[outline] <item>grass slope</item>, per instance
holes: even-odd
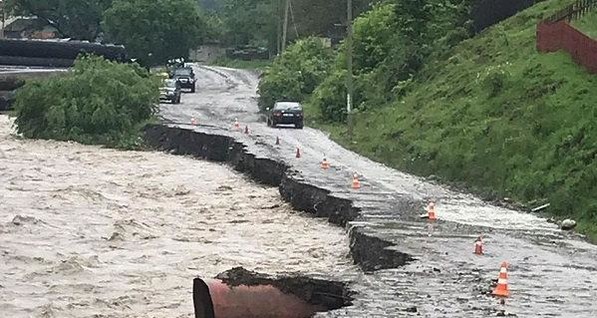
[[[358,152],[402,170],[425,176],[434,174],[446,181],[459,183],[488,198],[510,197],[530,205],[551,202],[550,212],[560,217],[571,217],[579,220],[579,229],[597,239],[597,113],[597,76],[588,74],[583,68],[575,64],[566,53],[540,54],[535,49],[536,22],[572,2],[563,0],[550,0],[538,4],[462,43],[449,52],[444,52],[428,63],[404,98],[391,105],[356,115],[355,140],[349,145],[345,139],[346,128],[342,126],[322,126],[332,132],[332,137]],[[597,19],[587,15],[585,24],[597,25]]]
[[[582,17],[582,18],[572,22],[572,25],[586,34],[592,38],[597,39],[597,10],[595,10]]]

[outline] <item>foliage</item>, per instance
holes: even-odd
[[[597,39],[597,24],[594,22],[597,21],[597,9],[593,9],[577,20],[572,20],[572,25],[586,34],[593,39]]]
[[[96,57],[79,57],[76,62],[73,69],[66,75],[44,80],[29,82],[17,92],[14,106],[16,118],[17,131],[27,138],[70,140],[88,144],[102,144],[121,147],[131,147],[137,142],[138,126],[151,118],[157,110],[159,81],[152,77],[143,69],[134,65],[119,64]]]
[[[45,20],[56,28],[62,36],[83,40],[95,40],[101,31],[100,24],[102,17],[104,11],[111,6],[112,0],[47,0],[43,1],[33,0],[5,0],[5,5],[7,10],[19,15],[33,15]]]
[[[187,57],[190,49],[201,43],[207,33],[205,22],[201,16],[196,2],[192,0],[115,0],[111,8],[106,11],[103,24],[111,40],[125,45],[131,57],[136,58],[145,65],[154,65],[162,63],[172,58]]]
[[[371,108],[356,115],[355,140],[348,144],[344,138],[345,127],[341,126],[330,126],[334,137],[361,153],[402,170],[425,176],[432,174],[441,177],[444,181],[467,184],[472,190],[490,199],[509,197],[533,206],[538,202],[551,202],[549,212],[561,218],[570,217],[580,222],[579,229],[592,232],[597,237],[597,146],[597,95],[591,94],[597,87],[597,78],[579,66],[565,53],[539,54],[535,48],[536,21],[566,6],[572,0],[547,0],[536,5],[470,39],[463,42],[450,49],[439,52],[435,48],[423,67],[413,78],[405,95],[381,107]],[[597,20],[585,21],[585,25],[597,25]]]
[[[309,38],[298,41],[287,49],[283,54],[275,59],[271,67],[265,71],[259,84],[259,106],[262,111],[271,106],[277,101],[291,101],[302,102],[312,93],[315,88],[323,79],[329,68],[330,63],[332,59],[332,51],[328,48],[317,38]]]
[[[271,52],[275,52],[282,29],[285,7],[285,1],[259,0],[221,0],[219,4],[203,4],[204,7],[214,8],[224,22],[225,29],[221,39],[224,43],[237,46],[248,45],[268,47]],[[292,42],[300,38],[311,36],[327,36],[333,32],[344,33],[343,28],[337,28],[341,24],[345,24],[346,16],[346,0],[295,0],[291,2],[292,6],[289,16],[289,24],[287,36],[288,40]],[[355,14],[362,12],[375,0],[353,0]],[[208,2],[204,0],[199,2]]]
[[[235,45],[255,45],[266,46],[275,39],[276,33],[276,15],[271,1],[263,0],[223,0],[224,4],[222,11],[223,18],[226,28],[224,36],[224,42]]]

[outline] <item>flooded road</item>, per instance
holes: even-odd
[[[0,317],[192,317],[191,285],[194,276],[210,277],[236,266],[267,273],[297,272],[330,276],[356,272],[351,260],[347,258],[349,244],[344,230],[325,221],[303,216],[281,201],[277,189],[257,185],[225,166],[184,157],[152,152],[124,152],[72,143],[24,140],[11,135],[10,123],[5,115],[0,115]]]
[[[352,288],[360,292],[354,306],[325,314],[326,317],[400,317],[409,316],[470,318],[494,316],[502,311],[524,317],[596,317],[597,311],[597,247],[584,241],[574,234],[562,231],[541,216],[494,206],[468,194],[459,193],[417,177],[395,170],[345,149],[329,139],[325,133],[308,127],[302,130],[284,128],[272,129],[259,120],[256,87],[259,79],[253,72],[217,67],[197,66],[198,85],[196,94],[183,94],[182,105],[162,105],[161,114],[165,121],[184,129],[232,137],[245,145],[253,154],[282,162],[309,184],[329,191],[334,196],[351,200],[362,212],[348,227],[359,228],[372,237],[391,243],[391,249],[410,255],[415,261],[401,267],[384,269],[354,277]],[[498,300],[490,295],[492,281],[496,281],[502,261],[510,263],[509,271],[511,296],[504,306],[498,305]],[[430,198],[436,199],[439,221],[433,225],[419,218],[425,203]],[[473,255],[473,242],[480,235],[484,235],[485,255]],[[358,192],[349,188],[353,172],[359,173],[362,187]],[[319,164],[325,156],[333,168],[323,173]],[[249,135],[232,128],[237,117],[242,129],[249,127]],[[190,126],[192,117],[198,119],[198,126]],[[301,150],[301,158],[294,157],[297,147]],[[420,203],[416,207],[406,204],[414,201]],[[276,138],[280,138],[280,145],[275,145]]]

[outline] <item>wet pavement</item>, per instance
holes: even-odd
[[[303,130],[287,128],[273,129],[260,122],[256,102],[257,74],[247,71],[208,67],[197,67],[198,85],[197,94],[184,94],[181,105],[163,105],[161,114],[166,122],[181,128],[230,136],[245,144],[251,153],[283,162],[298,172],[299,176],[311,184],[331,191],[334,196],[350,199],[362,212],[358,219],[350,223],[347,227],[361,227],[367,234],[395,244],[391,248],[410,255],[416,260],[400,268],[379,270],[372,273],[343,274],[360,294],[354,306],[319,315],[323,317],[398,317],[412,315],[428,317],[479,317],[494,316],[501,310],[523,317],[595,317],[597,312],[597,247],[581,240],[575,235],[558,230],[556,226],[537,216],[489,205],[470,195],[457,193],[415,177],[386,167],[344,149],[330,140],[324,133],[307,127]],[[492,281],[497,279],[501,261],[509,261],[509,281],[512,294],[505,305],[498,305],[498,300],[488,295]],[[436,198],[439,221],[433,224],[419,218],[428,198]],[[473,255],[473,240],[480,234],[484,236],[486,255]],[[363,188],[358,190],[349,189],[353,171],[361,175]],[[318,165],[324,156],[331,162],[332,169],[323,172]],[[243,129],[249,127],[250,133],[246,135],[232,126],[237,117]],[[297,146],[301,151],[301,159],[294,158]],[[193,117],[199,122],[198,126],[190,126]],[[282,145],[274,145],[277,136]]]
[[[156,152],[125,152],[64,142],[25,140],[11,135],[10,122],[6,116],[0,114],[0,317],[193,317],[192,280],[197,276],[210,278],[221,272],[237,266],[269,274],[296,272],[318,277],[351,277],[360,273],[348,257],[349,247],[345,230],[291,209],[287,203],[282,202],[276,188],[259,185],[224,165]]]

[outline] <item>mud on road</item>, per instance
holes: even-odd
[[[24,140],[10,135],[10,123],[6,116],[0,116],[0,317],[193,317],[191,282],[194,276],[210,277],[236,266],[270,274],[292,272],[324,276],[354,275],[356,270],[347,257],[348,245],[345,231],[322,220],[305,217],[281,201],[277,189],[258,185],[224,165],[155,152],[124,152],[72,143]]]

